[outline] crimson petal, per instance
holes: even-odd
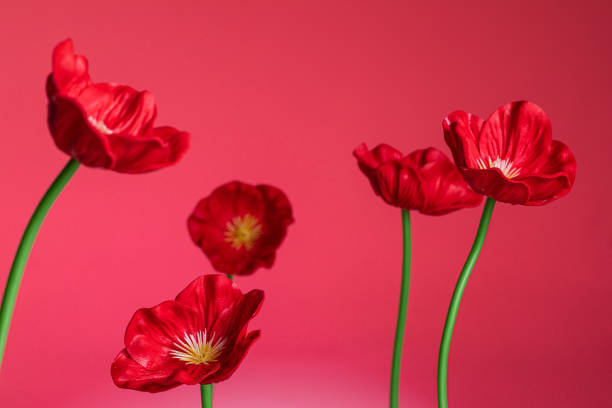
[[[223,316],[219,315],[220,316],[212,327],[212,331],[218,335],[223,337],[228,340],[230,346],[234,344],[240,333],[244,331],[249,321],[256,316],[260,309],[264,298],[263,291],[254,289],[246,294],[233,305],[231,309],[225,309]]]
[[[212,376],[204,380],[203,384],[216,383],[226,380],[234,373],[246,356],[250,348],[255,341],[259,339],[261,332],[257,330],[251,332],[238,343],[234,348],[228,359],[225,360],[222,368]]]
[[[125,346],[130,356],[138,363],[148,369],[153,370],[168,367],[173,367],[178,364],[178,360],[170,355],[171,351],[176,349],[175,343],[184,338],[185,334],[190,334],[202,332],[205,328],[203,319],[191,309],[175,301],[166,301],[152,308],[139,310],[135,313],[127,327],[125,337]]]
[[[533,103],[525,101],[519,101],[506,104],[493,113],[485,122],[480,133],[479,142],[479,149],[482,156],[494,160],[498,158],[510,160],[514,166],[529,174],[537,173],[546,162],[550,153],[552,138],[552,132],[549,118],[541,108]]]
[[[107,138],[100,135],[97,131],[93,130],[86,119],[87,115],[78,104],[75,103],[72,99],[63,97],[58,95],[54,97],[54,103],[49,103],[48,125],[58,148],[85,165],[93,167],[113,168],[116,161],[115,156],[112,152]]]
[[[116,357],[111,366],[111,376],[114,382],[118,387],[154,393],[169,390],[182,384],[172,378],[173,371],[168,369],[150,370],[135,362],[124,348]]]
[[[113,170],[123,173],[141,173],[153,171],[165,167],[176,164],[185,154],[189,146],[189,133],[179,131],[171,127],[159,127],[154,129],[141,140],[136,141],[131,138],[118,135],[110,139],[112,146],[118,157],[117,163]]]
[[[75,54],[72,40],[67,39],[56,46],[53,52],[52,59],[52,67],[53,71],[52,76],[59,92],[67,96],[76,97],[86,87],[91,84],[91,82],[88,71],[88,62],[85,57]]]
[[[236,283],[223,275],[206,275],[196,279],[177,295],[176,302],[184,306],[193,310],[197,315],[202,317],[205,328],[211,329],[216,319],[222,311],[231,307],[244,296],[241,292]]]
[[[484,122],[478,116],[461,111],[455,111],[450,114],[444,119],[443,124],[444,137],[452,152],[455,163],[460,168],[464,167],[477,168],[477,164],[481,157],[478,147],[478,138]]]

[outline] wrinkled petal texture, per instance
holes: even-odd
[[[261,290],[253,290],[245,294],[240,291],[235,283],[223,275],[206,275],[196,279],[173,300],[166,301],[152,308],[137,310],[127,327],[125,337],[125,347],[115,359],[111,366],[111,375],[116,385],[122,388],[151,392],[158,392],[170,389],[182,384],[205,384],[222,381],[230,377],[240,364],[251,346],[261,336],[259,331],[247,332],[248,323],[258,312],[265,296]],[[215,339],[225,341],[222,351],[216,360],[199,364],[189,364],[173,356],[170,352],[178,350],[177,343],[188,335],[195,335],[204,331]]]
[[[294,222],[291,206],[286,195],[280,189],[266,185],[251,185],[234,180],[217,188],[210,195],[199,202],[188,220],[188,231],[194,243],[201,248],[212,264],[215,270],[228,274],[245,275],[251,274],[261,267],[270,268],[274,263],[276,251],[285,238],[288,226]],[[228,237],[232,226],[236,221],[248,216],[255,218],[259,234],[250,247],[243,245],[237,248]]]
[[[134,361],[125,349],[120,352],[111,365],[111,375],[116,385],[121,388],[133,389],[150,392],[159,392],[171,389],[182,384],[172,380],[172,370],[149,370]]]
[[[364,143],[355,149],[354,154],[358,161],[359,167],[368,178],[375,193],[383,198],[388,204],[408,210],[416,210],[429,215],[442,215],[463,208],[476,206],[482,201],[482,197],[470,189],[453,163],[441,152],[434,148],[418,150],[406,156],[392,147],[385,144],[380,144],[370,151]]]
[[[153,127],[157,113],[153,95],[146,91],[140,92],[126,86],[106,83],[93,83],[89,77],[87,60],[83,56],[75,55],[71,39],[58,44],[53,52],[52,71],[47,80],[48,110],[48,124],[56,145],[63,151],[88,166],[105,168],[124,173],[141,173],[155,170],[177,163],[189,147],[189,134],[170,127]]]
[[[572,153],[566,145],[552,139],[551,123],[545,112],[536,104],[525,101],[519,101],[506,104],[498,109],[484,122],[474,115],[460,111],[453,112],[444,119],[443,126],[445,139],[452,152],[456,164],[466,180],[475,191],[503,202],[527,205],[542,205],[566,195],[574,184],[576,172],[576,161]]]

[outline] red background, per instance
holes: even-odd
[[[264,329],[262,338],[233,377],[215,388],[216,407],[385,407],[400,276],[400,212],[373,195],[350,153],[357,144],[387,142],[406,152],[431,145],[449,152],[442,139],[441,120],[450,111],[460,108],[485,117],[504,102],[525,98],[541,105],[553,120],[553,137],[569,144],[578,161],[577,182],[569,196],[543,207],[497,206],[485,247],[467,289],[453,339],[449,375],[449,400],[451,407],[579,407],[608,405],[610,396],[612,344],[610,313],[612,242],[610,163],[612,144],[607,123],[612,110],[610,42],[612,11],[608,1],[413,2],[401,1],[92,1],[3,1],[0,7],[0,122],[2,126],[0,280],[4,282],[21,233],[37,201],[68,158],[54,146],[46,128],[44,84],[55,43],[72,36],[77,53],[88,56],[94,81],[113,81],[152,91],[158,100],[159,122],[192,132],[192,148],[178,166],[146,175],[131,176],[81,167],[44,223],[25,273],[0,378],[1,407],[197,407],[200,401],[197,387],[185,387],[155,395],[117,389],[110,379],[109,364],[121,348],[124,329],[134,311],[172,297],[199,274],[212,272],[208,262],[187,237],[186,219],[199,198],[230,179],[273,184],[287,191],[297,218],[278,254],[276,267],[237,281],[244,289],[263,288],[268,296],[252,327]],[[413,216],[414,262],[400,396],[401,407],[434,407],[438,344],[452,289],[473,238],[480,210],[470,208],[444,217]]]

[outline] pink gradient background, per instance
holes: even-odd
[[[92,1],[1,2],[0,11],[1,89],[0,122],[2,127],[0,281],[4,283],[20,235],[37,201],[68,158],[55,147],[46,127],[44,85],[54,44],[72,36],[77,52],[88,57],[93,78],[151,90],[158,100],[159,124],[170,124],[193,133],[191,150],[176,167],[145,175],[131,176],[82,167],[60,197],[43,226],[29,262],[18,301],[0,380],[1,407],[198,407],[198,388],[186,387],[155,395],[117,389],[110,379],[109,365],[122,346],[124,328],[135,310],[172,297],[198,275],[212,271],[207,260],[189,240],[185,223],[195,203],[219,184],[233,179],[274,184],[286,191],[294,206],[296,223],[291,227],[273,268],[237,280],[242,289],[263,288],[268,298],[251,327],[263,329],[263,337],[233,377],[215,388],[215,407],[385,407],[400,279],[400,212],[373,195],[350,153],[357,144],[387,142],[406,152],[431,145],[447,151],[440,126],[445,114],[460,108],[485,117],[504,102],[526,98],[543,106],[553,121],[553,137],[570,145],[578,161],[578,181],[569,196],[544,207],[497,206],[483,252],[464,297],[451,349],[449,397],[451,407],[588,407],[609,404],[612,351],[611,293],[612,237],[610,162],[612,143],[607,119],[612,114],[611,39],[612,9],[607,1],[410,2],[400,1]],[[438,218],[413,214],[414,259],[400,397],[402,407],[434,407],[438,345],[452,289],[473,238],[481,209],[469,209]]]

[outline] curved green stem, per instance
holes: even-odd
[[[24,232],[12,265],[5,288],[0,311],[0,367],[1,367],[9,329],[16,300],[25,267],[33,244],[44,218],[56,199],[79,166],[79,162],[71,158],[48,189],[35,210]]]
[[[410,214],[408,210],[402,209],[403,245],[403,261],[399,308],[396,327],[392,365],[390,391],[390,408],[398,408],[398,402],[399,382],[402,354],[407,308],[410,280],[411,248]]]
[[[474,242],[460,275],[453,294],[447,315],[440,347],[438,366],[438,408],[448,408],[447,395],[447,370],[449,353],[451,338],[457,315],[460,302],[471,272],[472,271],[482,248],[492,214],[495,202],[492,198],[487,198],[483,211]]]
[[[200,385],[201,393],[201,398],[202,408],[212,408],[212,399],[213,385],[211,384],[207,384],[205,385]]]

